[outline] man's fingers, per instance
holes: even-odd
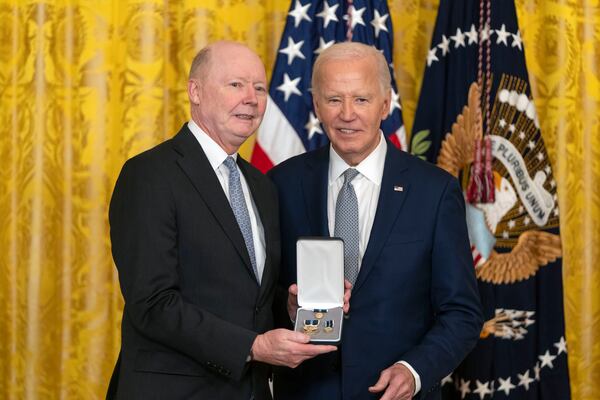
[[[294,296],[297,296],[298,292],[298,288],[297,284],[292,284],[288,289],[288,293]]]
[[[288,296],[287,305],[288,313],[290,317],[291,321],[296,319],[297,310],[298,306],[297,299],[298,288],[296,284],[292,284],[288,289]]]
[[[310,336],[306,334],[300,332],[290,331],[286,331],[288,335],[287,339],[290,341],[292,346],[295,346],[294,352],[298,354],[306,354],[312,356],[329,352],[338,350],[336,346],[328,345],[320,345],[310,344]]]
[[[408,369],[403,364],[396,364],[382,372],[379,379],[375,385],[369,388],[369,391],[373,393],[385,391],[380,400],[407,400],[411,398],[414,392],[414,379]]]
[[[328,345],[317,345],[307,344],[309,345],[305,345],[305,354],[312,356],[328,353],[337,350],[337,347]]]
[[[391,379],[389,384],[380,400],[407,400],[411,399],[412,395],[408,395],[406,391],[402,389],[399,383],[394,381],[394,379]]]
[[[317,345],[309,344],[311,337],[303,333],[282,329],[276,329],[257,336],[253,344],[252,349],[255,360],[264,362],[275,365],[282,365],[294,368],[304,361],[315,356],[337,350],[337,347],[328,345]]]
[[[350,307],[349,302],[346,300],[345,299],[343,306],[343,312],[346,314],[348,314]]]
[[[292,331],[285,331],[287,336],[286,339],[292,342],[306,344],[310,342],[310,336],[306,334],[300,332]]]
[[[344,302],[343,307],[343,311],[344,313],[348,313],[349,309],[349,303],[351,295],[351,290],[353,285],[347,280],[345,278],[344,283],[344,289],[345,287],[343,300]]]
[[[301,344],[295,343],[289,350],[289,360],[286,364],[294,368],[299,365],[306,360],[322,354],[337,350],[336,346],[319,345],[305,344]]]
[[[378,381],[372,386],[368,389],[370,392],[375,393],[383,391],[388,385],[389,384],[390,376],[388,372],[387,371],[383,371],[380,375],[380,377]]]
[[[391,386],[388,386],[388,387],[383,395],[380,399],[381,400],[395,400],[402,399],[398,397],[398,393],[397,388],[394,390],[393,391]]]

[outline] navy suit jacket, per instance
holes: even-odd
[[[379,398],[383,394],[372,394],[367,391],[378,379],[381,371],[401,360],[408,362],[421,377],[421,391],[417,397],[431,399],[440,398],[439,382],[454,369],[475,345],[482,326],[482,314],[466,228],[464,200],[457,179],[439,168],[398,150],[389,141],[375,219],[357,280],[352,291],[349,316],[344,322],[342,340],[338,351],[309,360],[294,370],[280,368],[275,375],[275,399],[364,399]],[[320,149],[292,158],[273,169],[270,175],[278,189],[282,240],[282,267],[280,283],[284,289],[296,280],[296,241],[299,236],[329,236],[327,214],[327,198],[329,145]]]

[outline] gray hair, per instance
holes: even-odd
[[[324,65],[328,62],[334,60],[348,60],[365,58],[370,57],[377,63],[377,71],[378,77],[382,90],[386,93],[391,87],[391,77],[387,61],[381,52],[372,46],[357,42],[341,42],[333,45],[324,50],[317,58],[314,64],[311,83],[312,89],[314,91],[318,90],[321,71]]]

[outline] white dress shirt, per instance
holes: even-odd
[[[229,155],[191,119],[188,123],[188,127],[201,146],[208,159],[208,160],[214,171],[229,202],[231,202],[229,195],[229,170],[223,163],[228,156],[231,156],[237,160],[237,153]],[[266,250],[264,234],[264,229],[259,216],[258,210],[251,195],[247,182],[244,176],[240,169],[240,176],[241,184],[250,219],[251,224],[259,283],[261,282],[266,256]]]
[[[358,202],[359,234],[359,272],[361,267],[364,254],[367,248],[377,208],[385,162],[387,146],[383,133],[380,133],[380,140],[377,146],[364,160],[354,167],[359,173],[351,182],[356,194]],[[331,237],[335,231],[335,214],[337,198],[344,181],[343,174],[350,166],[338,155],[331,145],[328,178],[328,190],[327,203],[328,225]],[[415,380],[415,396],[420,390],[421,386],[419,374],[406,361],[398,361],[409,369]]]

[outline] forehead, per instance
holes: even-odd
[[[258,57],[247,48],[240,46],[228,46],[221,48],[217,48],[212,51],[209,63],[208,74],[212,79],[226,79],[237,78],[255,82],[266,82],[266,73],[262,62]]]
[[[372,92],[380,90],[380,85],[377,73],[376,64],[372,59],[366,58],[351,60],[331,60],[322,65],[319,78],[321,91],[328,92],[340,92],[344,93],[349,92]]]

